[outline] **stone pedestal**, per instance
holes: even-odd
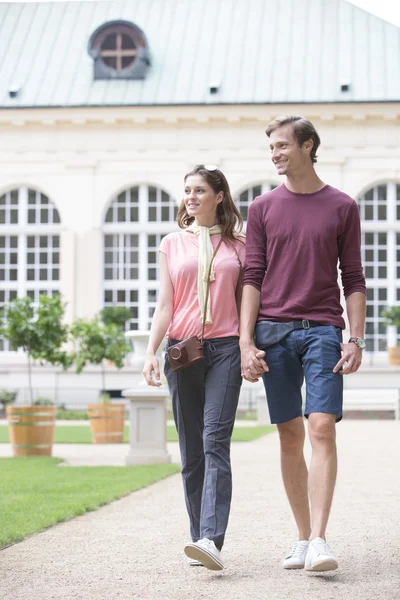
[[[167,451],[167,401],[169,397],[169,390],[165,387],[158,388],[139,385],[135,388],[124,390],[121,394],[130,402],[130,450],[125,462],[129,465],[166,463],[171,462],[171,458]]]

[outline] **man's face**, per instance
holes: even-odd
[[[312,144],[311,140],[304,142],[303,146],[299,147],[296,139],[293,133],[293,128],[290,123],[273,131],[270,135],[270,142],[271,158],[276,167],[278,174],[289,176],[299,174],[306,168],[310,167],[310,152],[312,148]]]

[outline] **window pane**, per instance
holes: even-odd
[[[372,262],[374,258],[374,254],[373,250],[366,250],[365,253],[365,260],[369,262]]]
[[[374,272],[373,267],[367,266],[365,268],[365,275],[367,279],[372,279],[374,276]]]
[[[387,271],[386,267],[383,267],[379,266],[378,269],[378,278],[382,279],[387,277]]]
[[[156,207],[149,206],[148,209],[148,220],[151,222],[156,222],[157,220],[157,211]]]
[[[365,205],[365,211],[364,216],[365,214],[365,220],[373,220],[374,218],[374,213],[373,206],[371,205]]]
[[[136,47],[132,38],[129,36],[125,34],[122,34],[122,41],[121,39],[122,44],[121,45],[122,49],[135,49]]]
[[[378,220],[386,220],[387,216],[386,215],[386,205],[379,205],[378,208]]]
[[[387,186],[385,185],[380,185],[377,187],[378,191],[378,200],[385,200],[387,196]]]
[[[386,250],[379,250],[378,253],[378,258],[379,262],[385,262],[387,259],[387,254]]]
[[[378,292],[378,296],[379,300],[381,300],[386,301],[387,297],[387,290],[384,288],[379,288]]]
[[[366,233],[365,236],[365,244],[370,246],[374,244],[374,240],[373,233]]]
[[[121,62],[121,68],[126,68],[131,64],[132,64],[135,58],[135,56],[133,55],[131,56],[123,56]]]
[[[116,69],[117,67],[116,58],[112,57],[103,57],[103,60],[106,65],[113,69]]]
[[[110,34],[106,37],[101,45],[101,50],[114,50],[116,49],[117,39],[116,34],[112,33],[114,34]]]

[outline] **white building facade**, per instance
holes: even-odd
[[[315,67],[315,83],[311,66],[318,46],[315,40],[300,44],[304,37],[293,31],[287,56],[278,35],[272,58],[260,32],[257,47],[247,47],[238,8],[229,11],[229,1],[217,0],[212,10],[217,10],[221,42],[201,56],[201,30],[197,33],[196,46],[182,53],[180,46],[155,33],[156,25],[140,0],[131,2],[129,9],[122,2],[66,3],[63,8],[35,5],[0,5],[4,12],[3,25],[25,28],[32,20],[49,31],[48,23],[59,24],[59,33],[45,34],[36,48],[38,59],[29,71],[29,37],[22,43],[17,34],[3,41],[0,104],[0,305],[17,296],[60,293],[67,304],[67,320],[92,316],[108,304],[131,307],[130,329],[140,331],[149,329],[158,291],[157,249],[162,236],[176,228],[175,218],[182,191],[184,174],[199,162],[217,164],[226,175],[245,219],[248,205],[255,196],[281,183],[269,158],[268,140],[264,132],[267,123],[281,113],[304,115],[314,123],[322,140],[317,166],[319,177],[358,200],[363,231],[362,254],[368,289],[365,369],[373,367],[380,378],[387,365],[386,346],[400,344],[400,331],[384,327],[381,312],[386,306],[400,304],[400,30],[342,1],[306,0],[295,9],[336,29],[343,39],[344,51],[318,37],[324,56]],[[6,342],[0,341],[0,364],[4,369],[5,387],[19,387],[15,378],[24,357],[10,351]],[[169,25],[186,40],[185,26],[202,3],[189,0]],[[342,56],[348,42],[347,28],[358,31],[362,51],[353,50],[353,72]],[[111,372],[114,388],[131,387],[132,370],[127,368],[124,375]],[[136,65],[140,49],[145,57],[140,71],[123,72],[132,56]],[[274,2],[265,2],[275,23],[283,25]],[[390,53],[377,54],[382,39],[387,49],[397,50],[395,67]],[[238,55],[231,37],[242,36],[242,53]],[[137,27],[129,43],[125,27],[127,22]],[[103,62],[103,71],[94,71],[93,56]],[[19,43],[26,60],[13,58]],[[57,69],[56,55],[64,57],[65,69]],[[222,63],[222,44],[232,52]],[[173,0],[164,0],[157,5],[166,11]],[[236,81],[231,62],[240,61]],[[76,44],[69,38],[76,22]],[[303,54],[302,61],[295,54],[296,43]],[[262,83],[267,77],[271,85],[263,90]],[[90,43],[96,44],[99,38],[97,56]],[[273,72],[273,58],[281,67]],[[369,52],[370,62],[360,57]],[[261,2],[250,0],[255,9]]]

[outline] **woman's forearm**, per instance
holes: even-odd
[[[163,306],[157,306],[153,316],[148,345],[147,347],[146,354],[155,354],[157,351],[164,338],[172,319],[172,306],[165,305]]]

